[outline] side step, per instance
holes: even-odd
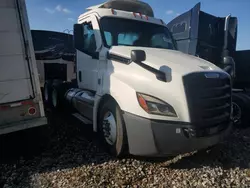
[[[88,124],[92,124],[94,123],[90,120],[81,115],[82,114],[77,113],[73,113],[72,115],[79,120],[85,124],[90,125]]]

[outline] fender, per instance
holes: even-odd
[[[111,74],[110,78],[110,82],[113,84],[110,84],[110,88],[106,87],[104,88],[106,88],[103,93],[101,97],[96,95],[95,100],[93,116],[93,131],[96,132],[97,130],[97,116],[100,103],[102,99],[108,96],[111,96],[117,103],[123,112],[124,111],[128,112],[130,113],[139,115],[145,117],[149,117],[147,113],[141,108],[138,102],[135,89],[130,86],[117,78]]]

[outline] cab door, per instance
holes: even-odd
[[[101,46],[101,38],[99,28],[97,21],[97,18],[93,15],[84,20],[82,24],[83,42],[81,50],[77,49],[77,76],[78,84],[79,88],[86,89],[93,92],[93,93],[97,93],[96,92],[100,83],[100,81],[98,81],[99,73],[98,75],[100,61],[99,60],[99,50]]]

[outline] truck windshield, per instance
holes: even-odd
[[[118,18],[105,17],[100,20],[101,27],[104,37],[104,42],[107,47],[116,46],[135,46],[155,48],[159,48],[175,50],[176,46],[171,34],[167,27],[161,25],[145,22],[133,20]]]

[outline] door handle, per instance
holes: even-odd
[[[82,72],[80,71],[79,70],[78,75],[79,81],[82,82]]]

